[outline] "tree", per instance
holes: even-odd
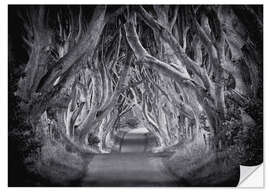
[[[262,81],[262,21],[259,8],[251,6],[218,6],[214,5],[204,6],[173,6],[165,5],[143,6],[96,6],[84,8],[80,6],[72,8],[69,6],[53,9],[51,7],[37,6],[23,12],[25,32],[24,40],[28,47],[28,61],[24,69],[25,76],[21,76],[16,94],[21,100],[21,109],[28,114],[27,118],[34,129],[40,121],[41,116],[52,110],[53,114],[46,117],[45,122],[54,120],[55,126],[62,137],[64,143],[80,153],[106,152],[110,151],[111,133],[115,131],[120,119],[125,113],[132,111],[147,129],[157,138],[159,152],[188,140],[199,143],[203,136],[203,131],[209,132],[212,140],[208,140],[215,151],[221,150],[226,142],[224,125],[232,120],[230,114],[236,115],[238,111],[230,111],[228,103],[232,104],[241,111],[241,116],[237,116],[243,128],[260,124],[261,119],[256,119],[255,113],[243,108],[252,101],[259,104],[262,100],[262,89],[259,85]],[[206,115],[207,129],[200,120],[201,114]],[[251,29],[247,20],[243,15],[247,15],[249,20],[257,27]],[[97,140],[89,146],[89,138]]]

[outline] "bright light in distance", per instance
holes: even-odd
[[[149,131],[144,127],[138,127],[140,128],[133,129],[128,133],[148,133]]]

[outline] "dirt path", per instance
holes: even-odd
[[[82,186],[177,186],[176,179],[165,169],[163,165],[160,157],[153,156],[153,154],[143,153],[115,153],[111,154],[96,155],[94,158],[88,166],[87,172],[86,176],[82,180]]]
[[[88,166],[86,175],[81,181],[81,186],[178,186],[176,182],[177,180],[174,176],[170,174],[164,166],[162,162],[162,158],[154,154],[145,152],[147,144],[148,139],[147,135],[141,134],[128,134],[123,141],[121,147],[121,153],[116,153],[96,155],[93,159]]]
[[[124,138],[121,144],[120,145],[120,152],[124,153],[133,152],[137,153],[139,152],[141,153],[146,151],[148,143],[149,137],[145,134],[137,134],[129,133],[125,135],[124,134]]]

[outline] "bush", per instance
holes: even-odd
[[[91,133],[88,135],[88,145],[97,145],[100,141],[98,137]]]
[[[17,60],[18,54],[21,55],[24,49],[21,48],[22,45],[20,40],[16,39],[11,39],[9,35],[8,69],[8,134],[8,186],[27,186],[34,177],[31,166],[40,158],[40,149],[42,145],[41,135],[35,132],[31,125],[27,121],[27,114],[20,109],[21,99],[14,94],[17,90],[18,80],[19,82],[20,77],[25,76],[24,69],[25,65],[23,61]],[[14,47],[14,45],[19,46],[19,48]],[[19,35],[18,32],[14,34]]]
[[[256,122],[256,126],[247,126],[243,128],[240,109],[238,105],[228,99],[226,102],[227,108],[227,116],[225,120],[222,125],[222,130],[225,131],[223,139],[224,142],[228,148],[233,148],[238,151],[238,155],[241,161],[241,165],[257,165],[263,162],[263,107],[262,100],[249,100],[244,109],[247,114]]]
[[[140,123],[140,121],[138,119],[134,118],[130,118],[126,120],[126,125],[130,128],[132,129],[137,128]]]
[[[70,182],[79,178],[84,170],[85,164],[83,159],[75,153],[67,152],[65,148],[62,144],[58,143],[54,145],[48,141],[42,148],[42,153],[41,159],[36,165],[37,170],[40,177],[36,182],[40,181],[43,183],[40,185],[53,186],[65,186],[70,185]]]
[[[235,186],[238,184],[240,172],[239,169],[239,161],[236,155],[236,153],[228,149],[217,154],[213,152],[207,150],[202,146],[192,142],[188,144],[184,144],[181,148],[179,148],[176,152],[169,160],[164,160],[165,164],[170,171],[180,179],[180,185],[191,186]]]
[[[10,99],[14,99],[13,104],[9,103],[8,138],[8,186],[27,186],[33,178],[35,178],[34,164],[40,159],[40,154],[42,143],[42,134],[35,132],[33,128],[26,122],[26,115],[20,109],[18,105],[19,99],[14,96]]]

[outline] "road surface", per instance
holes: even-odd
[[[96,155],[93,159],[89,164],[87,168],[87,172],[81,181],[81,186],[145,186],[143,187],[152,186],[177,186],[177,181],[176,177],[171,174],[164,166],[162,162],[162,157],[159,156],[152,153],[146,152],[148,144],[150,139],[149,135],[143,134],[139,134],[129,133],[124,136],[124,138],[120,147],[121,152],[116,153],[104,154]]]

